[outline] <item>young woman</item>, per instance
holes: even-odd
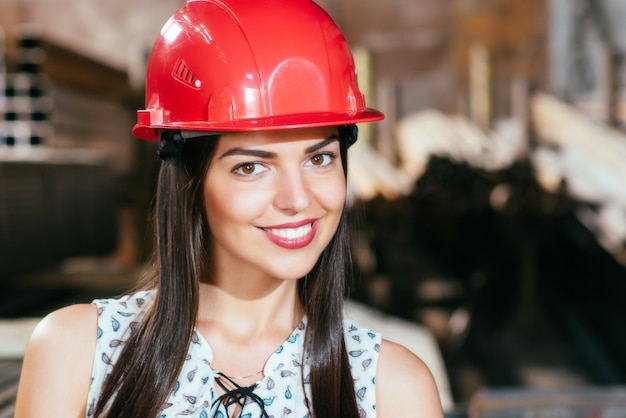
[[[382,339],[380,335],[343,319],[342,310],[351,260],[344,206],[346,194],[347,149],[357,138],[355,123],[382,119],[382,113],[366,107],[357,85],[353,61],[345,39],[330,17],[310,0],[190,0],[167,22],[154,46],[148,67],[146,109],[139,111],[134,133],[140,138],[160,140],[158,154],[162,159],[155,205],[155,251],[153,268],[144,287],[124,297],[64,308],[47,316],[34,332],[25,357],[16,408],[16,418],[41,417],[277,417],[358,418],[409,416],[440,417],[442,412],[434,380],[423,362],[403,347]]]

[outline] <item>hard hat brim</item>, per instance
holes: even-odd
[[[344,125],[377,121],[384,119],[384,114],[376,109],[365,108],[359,111],[352,112],[336,112],[310,113],[294,115],[282,115],[260,118],[241,119],[228,122],[207,122],[203,121],[193,122],[175,122],[145,125],[137,122],[132,131],[136,137],[147,140],[159,140],[159,131],[168,130],[204,131],[208,134],[238,132],[279,130]]]

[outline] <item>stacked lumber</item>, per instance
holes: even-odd
[[[362,140],[351,149],[350,170],[352,199],[370,200],[376,196],[392,198],[413,193],[418,180],[425,174],[433,158],[447,159],[453,163],[492,173],[506,171],[519,161],[530,160],[537,183],[548,193],[563,193],[577,203],[575,211],[581,223],[595,235],[599,244],[621,262],[626,264],[626,251],[623,246],[626,241],[626,134],[595,121],[580,111],[544,93],[537,93],[530,102],[531,121],[536,135],[536,143],[528,144],[522,122],[514,119],[499,121],[491,132],[485,132],[465,117],[458,115],[447,115],[434,110],[421,111],[399,121],[395,132],[400,163],[397,168]]]
[[[496,171],[508,168],[525,153],[526,147],[523,137],[521,124],[513,120],[501,121],[491,133],[485,133],[467,119],[460,116],[448,116],[433,110],[427,110],[410,116],[399,122],[397,129],[398,152],[401,162],[399,168],[390,162],[365,141],[358,141],[350,150],[349,179],[352,199],[369,200],[377,196],[393,199],[411,193],[416,181],[426,170],[431,157],[446,157],[455,162],[466,164],[488,171]]]
[[[414,181],[424,173],[431,157],[446,157],[457,163],[462,163],[488,171],[496,171],[508,168],[525,153],[526,147],[521,124],[514,120],[504,120],[495,125],[493,132],[487,133],[483,131],[465,117],[459,116],[449,116],[435,110],[428,110],[411,115],[399,122],[397,130],[398,147],[401,161],[401,171]]]
[[[531,111],[532,119],[537,136],[537,143],[531,157],[538,181],[547,190],[552,191],[559,187],[564,187],[567,194],[582,203],[577,209],[577,216],[586,227],[594,233],[600,245],[615,256],[622,257],[626,240],[626,135],[601,123],[593,121],[583,113],[551,96],[542,93],[534,96],[531,102]]]

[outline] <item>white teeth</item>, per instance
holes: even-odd
[[[264,230],[269,233],[285,239],[293,240],[294,239],[300,238],[306,235],[310,232],[312,228],[312,224],[308,224],[297,228],[289,228],[271,229],[265,228]]]

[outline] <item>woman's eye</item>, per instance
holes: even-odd
[[[333,155],[327,154],[317,154],[313,156],[310,159],[311,164],[315,166],[325,166],[329,164],[333,161],[334,157]]]
[[[254,162],[247,162],[237,166],[233,171],[236,174],[247,176],[258,174],[264,170],[264,166],[262,164]]]

